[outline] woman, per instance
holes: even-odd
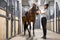
[[[46,35],[47,31],[46,26],[47,22],[48,10],[48,6],[50,5],[46,4],[44,5],[44,9],[42,13],[40,14],[42,15],[41,22],[43,30],[43,37],[41,38],[46,39]]]

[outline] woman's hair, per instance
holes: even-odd
[[[49,5],[50,4],[46,4],[44,5],[48,7]]]

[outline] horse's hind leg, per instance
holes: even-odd
[[[24,36],[26,33],[26,28],[24,26]]]
[[[24,35],[26,35],[27,25],[25,21],[24,26]]]

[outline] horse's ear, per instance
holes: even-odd
[[[36,6],[36,4],[33,4],[33,6]]]

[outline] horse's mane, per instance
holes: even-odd
[[[33,5],[29,10],[30,11],[35,12],[40,9],[38,7],[38,6],[34,4]],[[37,6],[37,10],[36,8]]]

